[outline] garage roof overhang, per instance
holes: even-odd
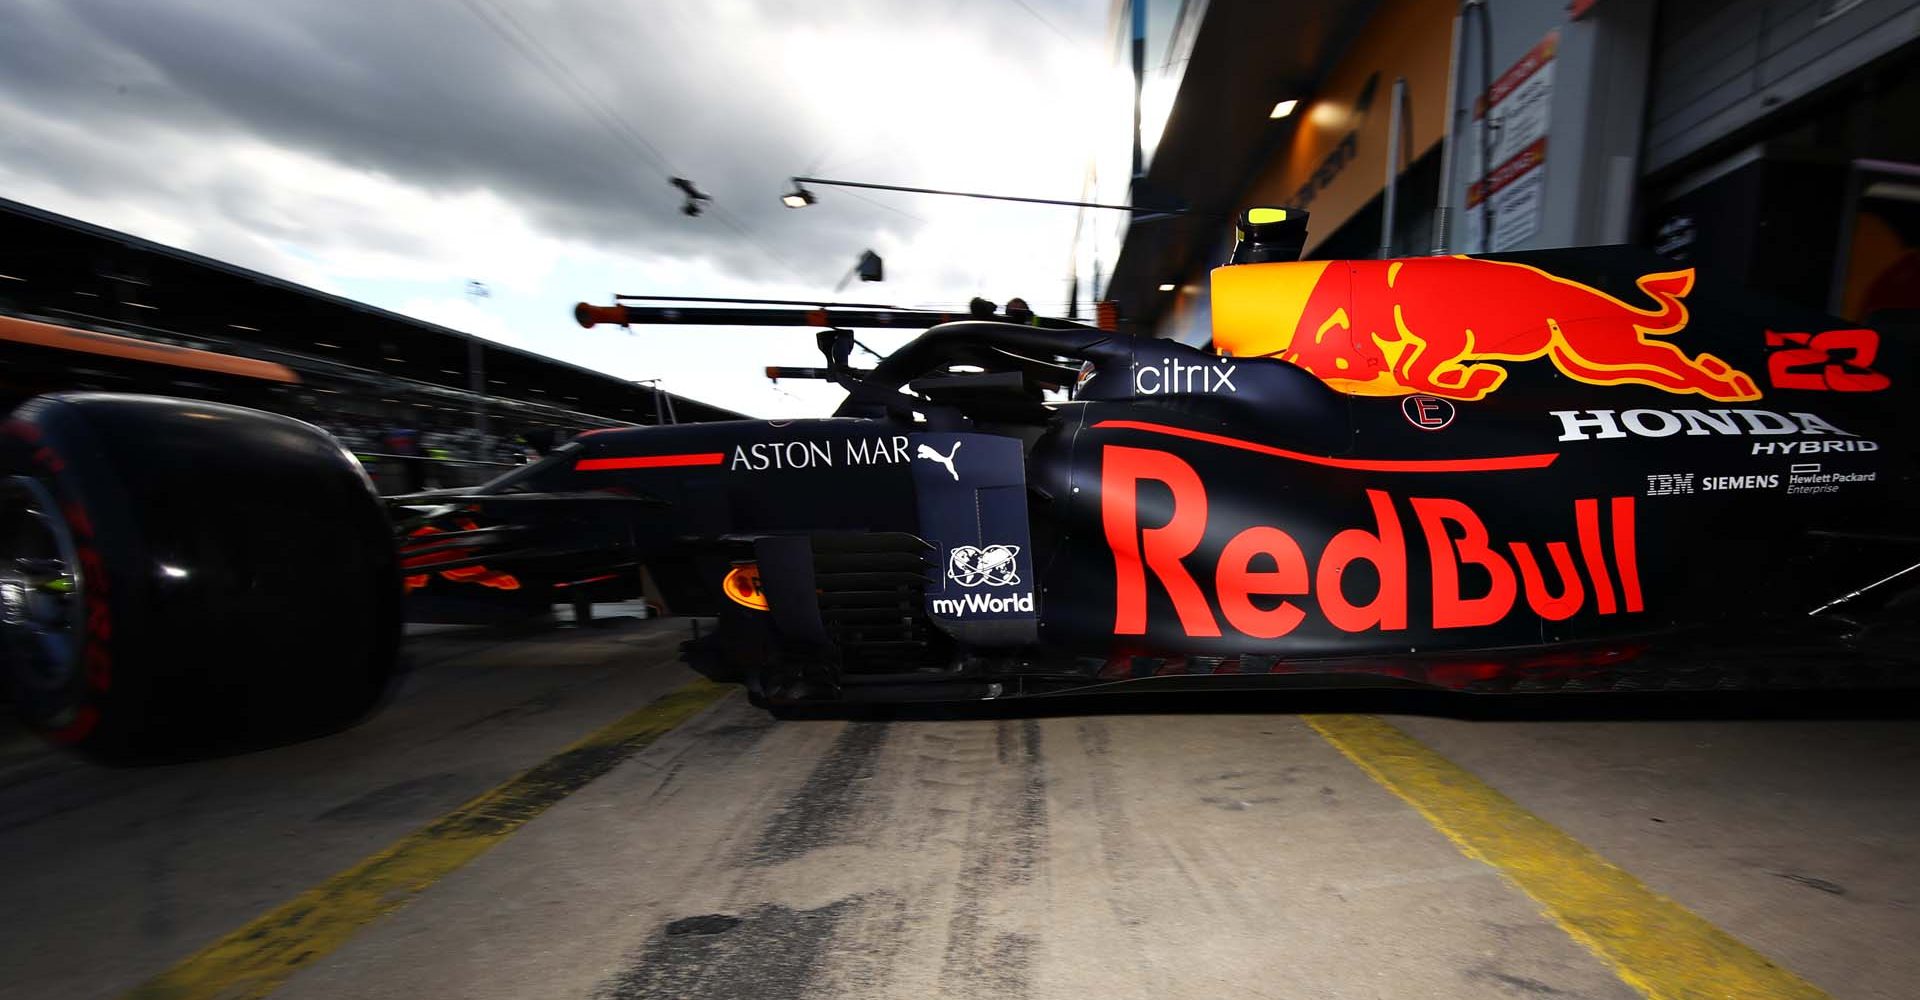
[[[1191,214],[1138,221],[1129,226],[1105,297],[1119,303],[1121,315],[1134,323],[1151,324],[1169,298],[1156,290],[1161,283],[1182,280],[1211,255],[1231,236],[1231,215],[1257,169],[1286,147],[1300,114],[1276,121],[1267,117],[1276,100],[1300,99],[1303,112],[1315,89],[1373,13],[1378,1],[1292,0],[1283,2],[1209,4],[1164,131],[1143,178],[1135,179],[1134,204],[1182,206]]]

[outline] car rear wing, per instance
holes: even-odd
[[[904,308],[866,303],[816,303],[799,300],[787,300],[618,295],[614,305],[577,304],[574,311],[576,322],[587,329],[597,325],[622,325],[794,326],[827,329],[882,329],[921,330],[947,323],[979,319],[971,314]],[[1087,325],[1071,320],[1036,317],[1028,325],[1043,329],[1092,329]],[[634,303],[709,303],[713,305],[641,304]]]

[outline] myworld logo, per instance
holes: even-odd
[[[955,546],[950,551],[948,577],[962,587],[991,586],[997,587],[1018,585],[1020,581],[1015,561],[1020,548],[1014,545],[992,544],[983,548],[972,546]]]
[[[974,592],[959,598],[935,598],[930,601],[934,614],[950,618],[961,618],[970,615],[991,614],[1032,613],[1034,609],[1034,600],[1031,592],[1012,595],[998,596],[988,593]]]

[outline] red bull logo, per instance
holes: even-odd
[[[1498,390],[1510,375],[1505,363],[1547,359],[1565,376],[1594,385],[1635,384],[1722,401],[1750,401],[1762,396],[1753,378],[1710,353],[1690,355],[1669,339],[1688,325],[1685,298],[1694,285],[1693,269],[1644,275],[1636,283],[1650,304],[1636,305],[1526,264],[1458,257],[1393,260],[1230,265],[1214,271],[1214,344],[1224,355],[1277,357],[1302,367],[1335,388],[1351,394],[1385,396],[1415,394],[1474,401]]]
[[[1643,612],[1633,496],[1574,499],[1571,539],[1496,539],[1475,509],[1463,501],[1438,497],[1396,497],[1381,489],[1365,490],[1372,521],[1337,532],[1316,555],[1280,525],[1253,525],[1213,547],[1213,567],[1194,565],[1211,529],[1208,490],[1195,467],[1167,451],[1108,445],[1103,450],[1101,514],[1116,573],[1114,635],[1148,635],[1150,587],[1167,595],[1186,637],[1222,637],[1221,619],[1238,634],[1261,639],[1281,638],[1315,616],[1343,632],[1409,630],[1416,564],[1408,553],[1424,548],[1429,576],[1425,583],[1430,625],[1435,630],[1494,625],[1517,612],[1561,622],[1589,608],[1599,615]],[[1157,515],[1143,519],[1139,496],[1148,481],[1172,494],[1163,523]],[[1377,586],[1363,598],[1350,594],[1347,582],[1356,563],[1370,563]],[[1410,510],[1417,536],[1402,519],[1401,509]]]

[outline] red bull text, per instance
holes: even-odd
[[[1211,571],[1188,562],[1209,534],[1208,491],[1193,465],[1165,451],[1110,445],[1103,449],[1101,509],[1104,532],[1116,566],[1114,635],[1147,635],[1149,586],[1165,592],[1187,637],[1221,637],[1221,621],[1248,638],[1269,639],[1286,636],[1307,621],[1311,610],[1341,632],[1409,629],[1409,549],[1423,542],[1430,574],[1431,622],[1434,629],[1466,628],[1500,623],[1518,608],[1550,621],[1563,621],[1589,607],[1599,615],[1642,612],[1644,605],[1638,569],[1634,497],[1588,498],[1573,501],[1572,540],[1496,540],[1469,504],[1441,496],[1397,498],[1380,489],[1365,490],[1373,523],[1338,531],[1313,560],[1291,533],[1275,525],[1246,527],[1221,545]],[[1142,525],[1139,507],[1141,484],[1159,482],[1173,495],[1166,523]],[[1345,579],[1357,563],[1370,563],[1378,587],[1364,599],[1351,593]],[[1411,540],[1399,510],[1410,510],[1420,538]],[[1469,577],[1482,581],[1483,593],[1467,594]]]

